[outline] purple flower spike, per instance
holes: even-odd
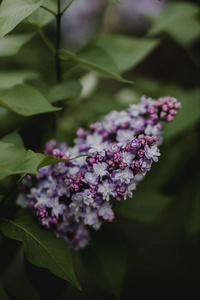
[[[58,237],[64,238],[71,247],[77,250],[86,246],[89,241],[88,227],[98,230],[105,221],[111,222],[114,218],[111,202],[118,201],[131,197],[138,184],[150,170],[153,162],[157,162],[160,155],[159,146],[162,140],[162,121],[172,122],[182,104],[172,97],[161,97],[157,101],[143,96],[138,104],[133,104],[126,110],[120,112],[114,111],[105,116],[104,120],[90,125],[90,130],[78,129],[74,147],[68,147],[66,143],[62,143],[52,140],[47,143],[44,153],[63,158],[72,158],[81,154],[88,155],[70,161],[54,164],[40,169],[33,181],[29,175],[22,181],[21,192],[16,203],[24,207],[28,207],[38,219],[40,225],[55,231]]]

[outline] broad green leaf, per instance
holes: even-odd
[[[71,283],[78,288],[81,289],[79,284],[76,279],[74,272],[71,258],[69,249],[66,242],[62,239],[56,237],[54,233],[39,226],[35,221],[31,213],[28,209],[21,209],[17,214],[14,220],[7,220],[1,224],[0,228],[3,234],[9,238],[20,241],[24,244],[25,251],[27,259],[36,266],[49,269],[52,273],[61,278]]]
[[[0,106],[4,108],[8,109],[17,113],[24,116],[28,116],[60,110],[60,108],[55,107],[51,105],[43,95],[36,89],[30,86],[21,84],[22,85],[17,85],[15,86],[11,89],[0,93]]]
[[[6,36],[0,40],[0,57],[5,57],[15,55],[25,43],[27,43],[34,35],[34,33],[23,33],[25,34],[20,34],[10,35]]]
[[[71,81],[59,83],[55,85],[50,89],[48,98],[51,103],[53,103],[57,101],[73,98],[77,98],[80,94],[82,88],[81,84],[77,81],[73,80],[75,81]]]
[[[76,157],[69,159],[64,159],[55,157],[51,155],[45,155],[41,153],[36,153],[31,150],[28,150],[26,154],[26,155],[22,161],[21,167],[23,172],[23,173],[27,173],[31,175],[35,175],[38,173],[38,169],[46,166],[60,162],[66,162],[70,160],[84,156],[88,156],[86,155],[80,155]]]
[[[153,40],[145,38],[128,37],[124,36],[117,35],[115,36],[101,36],[96,38],[92,40],[92,43],[108,53],[112,58],[117,66],[120,72],[123,72],[129,70],[134,67],[144,59],[154,48],[158,46],[160,40]]]
[[[5,290],[4,289],[3,285],[0,280],[0,299],[5,300],[10,300],[10,299]]]
[[[1,152],[0,161],[0,180],[1,180],[10,175],[19,174],[26,174],[35,175],[38,173],[38,169],[48,165],[60,162],[65,162],[74,158],[68,159],[64,159],[55,157],[51,155],[45,155],[41,153],[36,153],[30,150],[26,151],[24,147],[23,142],[21,138],[17,132],[13,132],[15,133],[10,134],[2,139],[0,141],[0,154]],[[76,158],[83,156],[87,155],[81,155]]]
[[[170,203],[170,199],[156,191],[149,189],[145,189],[143,190],[138,190],[133,193],[133,195],[132,199],[127,199],[126,201],[120,202],[118,206],[116,206],[116,212],[121,215],[126,217],[148,222],[152,221],[158,217],[169,203]]]
[[[200,33],[200,24],[198,16],[200,11],[198,6],[194,3],[184,2],[171,2],[167,7],[165,11],[156,18],[152,18],[152,27],[148,34],[150,36],[156,35],[162,32],[168,33],[170,35],[182,45],[187,45],[189,44],[199,37]]]
[[[24,83],[25,80],[30,79],[37,79],[39,76],[38,72],[25,70],[18,71],[14,70],[10,71],[5,70],[7,71],[1,71],[0,74],[0,89],[8,89],[14,86],[15,85]]]
[[[122,82],[131,83],[133,83],[124,79],[121,76],[117,66],[115,62],[109,54],[105,50],[94,44],[90,42],[84,46],[83,46],[74,54],[70,52],[64,50],[60,50],[59,53],[61,58],[65,60],[73,61],[89,69],[94,70],[106,76],[107,77],[113,78]]]
[[[52,13],[46,10],[42,7],[41,7],[38,9],[32,14],[27,18],[26,17],[25,22],[27,22],[33,25],[40,27],[42,27],[46,25],[52,21],[55,17]],[[43,6],[51,10],[56,13],[57,13],[57,2],[54,0],[45,0],[42,6]]]
[[[9,0],[4,0],[0,6],[0,39],[14,28],[23,20],[30,15],[36,10],[43,4],[44,0],[15,0],[17,1]]]
[[[64,162],[68,161],[67,159],[57,158],[51,155],[45,155],[41,153],[36,153],[31,150],[28,150],[25,157],[23,159],[21,165],[21,171],[22,169],[23,173],[27,173],[31,175],[35,175],[38,173],[38,169],[48,165],[60,162]]]

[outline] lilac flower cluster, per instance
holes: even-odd
[[[132,193],[136,188],[137,184],[151,168],[152,162],[157,162],[160,155],[160,151],[158,147],[161,140],[162,130],[161,120],[171,122],[181,105],[175,98],[167,97],[161,98],[156,101],[143,96],[139,104],[133,104],[126,110],[119,112],[113,111],[106,116],[102,122],[97,122],[90,125],[90,130],[78,129],[74,147],[69,147],[64,143],[59,144],[54,140],[49,141],[46,146],[45,154],[49,154],[66,159],[75,157],[81,154],[87,154],[87,156],[82,156],[72,160],[51,165],[40,169],[37,176],[33,179],[27,177],[22,187],[28,190],[25,194],[20,194],[18,201],[21,205],[29,207],[37,217],[40,224],[55,231],[57,236],[65,238],[69,245],[76,249],[83,248],[88,242],[89,238],[88,227],[90,226],[97,230],[106,221],[112,222],[114,218],[114,213],[112,209],[113,200],[115,199],[119,201],[128,197],[132,197]]]

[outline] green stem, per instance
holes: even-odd
[[[58,0],[58,6],[56,18],[56,45],[55,60],[56,72],[57,78],[57,82],[61,82],[61,64],[58,51],[60,49],[61,37],[61,13],[60,0]]]
[[[71,0],[69,4],[65,7],[61,13],[62,16],[69,7],[75,0]]]
[[[56,13],[50,9],[44,6],[42,6],[40,7],[46,10],[55,16],[56,16]]]

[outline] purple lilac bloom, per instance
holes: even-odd
[[[151,148],[147,145],[146,144],[144,148],[145,152],[145,157],[146,155],[147,159],[153,159],[156,163],[158,160],[158,156],[160,156],[160,152],[158,148],[156,147],[158,146],[152,146]]]
[[[21,192],[16,203],[24,207],[29,207],[37,218],[40,225],[55,231],[58,237],[64,238],[71,248],[78,249],[85,247],[89,240],[89,227],[98,230],[105,221],[113,222],[114,214],[112,207],[114,200],[118,201],[131,197],[139,182],[151,168],[152,162],[157,162],[160,155],[159,145],[162,133],[162,126],[161,121],[171,122],[182,105],[177,100],[168,96],[160,98],[156,101],[143,96],[139,104],[130,106],[126,111],[119,112],[113,111],[106,116],[103,121],[90,125],[90,131],[86,131],[81,128],[77,132],[77,136],[74,147],[69,147],[64,143],[59,144],[54,140],[49,141],[44,152],[62,158],[73,158],[81,154],[85,154],[85,156],[60,163],[41,168],[33,181],[29,175],[22,181]]]
[[[100,184],[98,188],[98,192],[102,194],[103,195],[103,199],[108,201],[110,200],[110,196],[116,196],[116,191],[115,193],[116,185],[114,183],[110,182],[107,180],[106,180],[101,184]]]

